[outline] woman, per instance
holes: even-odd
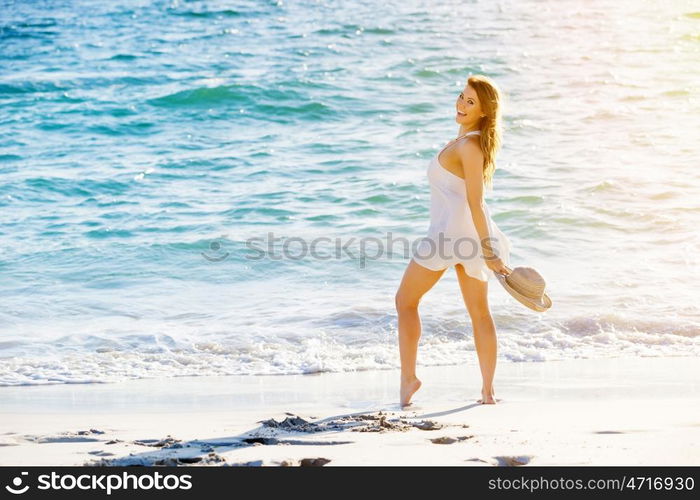
[[[421,329],[418,307],[421,298],[440,278],[448,267],[454,266],[465,305],[472,322],[475,343],[483,381],[481,404],[492,404],[496,403],[493,385],[497,353],[497,343],[495,327],[488,305],[488,278],[491,271],[506,275],[512,271],[508,266],[511,243],[491,219],[483,197],[484,185],[491,186],[495,167],[495,155],[501,144],[500,119],[500,92],[492,80],[484,76],[476,75],[468,78],[467,84],[457,98],[455,121],[460,125],[458,135],[431,159],[427,172],[431,190],[430,223],[427,237],[421,241],[406,269],[395,298],[398,320],[401,373],[400,402],[402,407],[409,405],[412,396],[422,385],[416,374],[416,358]]]

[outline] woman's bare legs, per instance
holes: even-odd
[[[401,364],[401,378],[400,403],[402,407],[409,405],[412,396],[421,387],[421,382],[416,375],[416,362],[418,345],[421,334],[421,324],[418,312],[418,305],[423,295],[430,290],[443,274],[445,270],[435,271],[430,270],[420,265],[411,259],[405,271],[400,285],[395,297],[396,308],[398,315],[399,345]]]
[[[497,341],[495,325],[490,312],[488,302],[488,283],[468,276],[461,264],[456,264],[455,268],[463,298],[472,322],[475,346],[477,351],[482,377],[482,398],[477,401],[483,404],[495,404],[496,402],[493,384],[496,366],[497,352]]]

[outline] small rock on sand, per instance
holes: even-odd
[[[312,466],[316,467],[323,466],[330,462],[332,460],[325,458],[305,458],[300,460],[299,465],[302,466]]]
[[[434,421],[428,420],[423,420],[423,421],[416,423],[412,423],[413,426],[421,430],[427,430],[425,431],[434,430],[438,430],[442,428],[442,425]]]
[[[455,443],[459,441],[464,441],[473,437],[474,436],[460,436],[455,438],[446,436],[435,438],[431,439],[431,442],[435,444],[451,444]]]
[[[530,456],[498,456],[494,457],[497,461],[499,466],[520,466],[527,465],[531,461],[532,457]]]
[[[443,436],[444,437],[434,438],[430,441],[434,444],[452,444],[458,441],[457,440],[457,439],[451,437]]]
[[[88,431],[84,431],[86,430],[80,431],[79,431],[75,434],[80,435],[99,434],[103,434],[106,432],[95,429],[91,429]]]
[[[307,421],[300,417],[295,416],[293,417],[286,417],[283,421],[279,422],[274,419],[270,419],[261,421],[262,424],[267,427],[281,429],[289,431],[306,432],[315,432],[321,430],[318,425]]]
[[[160,440],[154,439],[150,439],[136,440],[132,442],[137,445],[154,447],[163,448],[181,448],[182,446],[179,439],[175,439],[169,435],[165,438]]]
[[[243,439],[243,442],[249,444],[254,445],[258,444],[263,445],[274,445],[279,444],[279,440],[275,438],[269,437],[251,437]]]
[[[212,464],[224,462],[227,460],[223,457],[213,452],[205,456],[177,457],[169,457],[157,460],[153,462],[153,465],[172,466],[198,464]]]

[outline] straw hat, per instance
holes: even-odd
[[[498,280],[505,289],[517,300],[526,306],[538,312],[543,312],[549,309],[553,303],[550,298],[545,292],[545,280],[534,268],[520,266],[522,267],[515,267],[509,275],[503,275],[493,271]]]

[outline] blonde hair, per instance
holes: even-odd
[[[471,75],[467,81],[468,85],[474,89],[478,97],[484,117],[480,121],[480,144],[484,155],[483,176],[484,185],[492,189],[493,178],[496,167],[495,158],[501,147],[502,141],[501,108],[502,94],[495,82],[487,76],[481,75]]]

